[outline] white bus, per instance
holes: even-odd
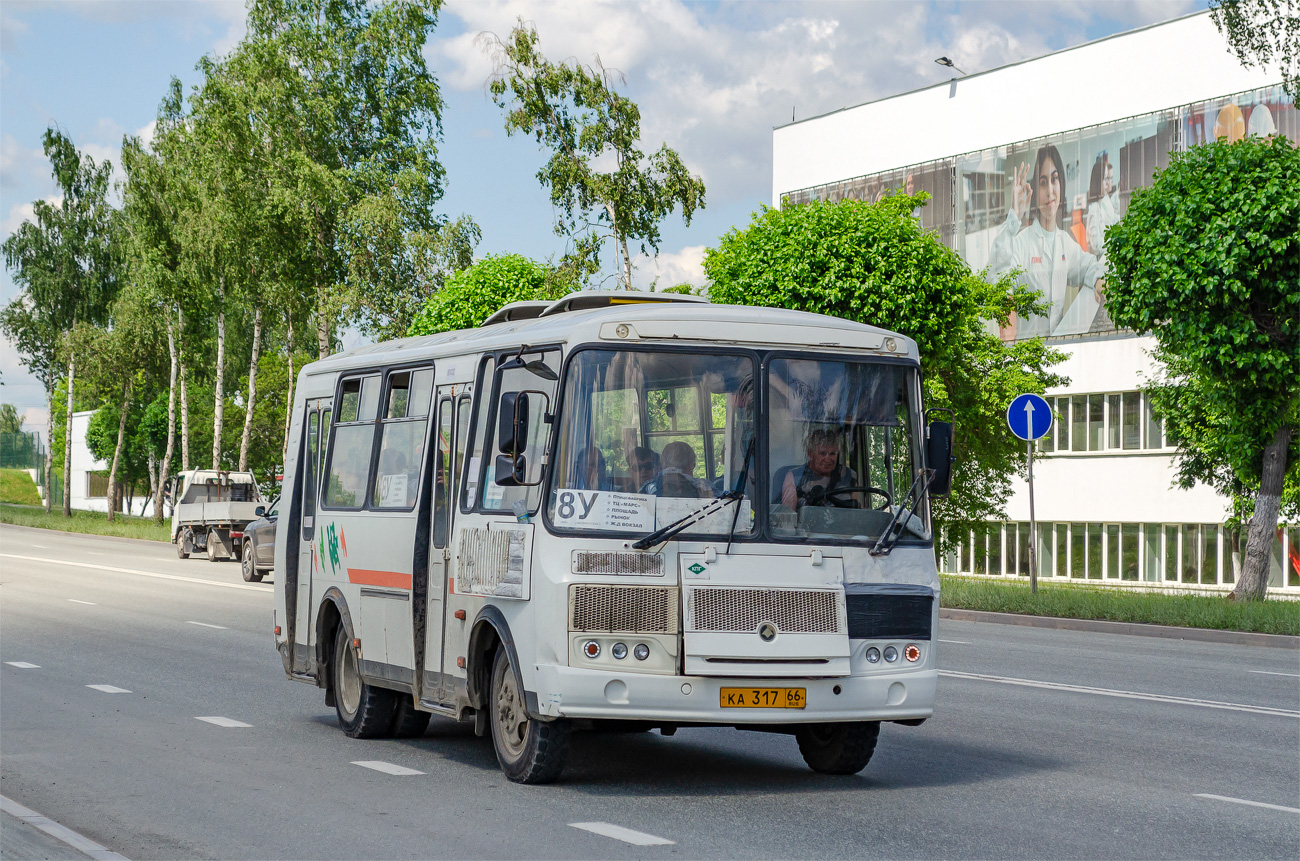
[[[560,775],[574,728],[659,729],[666,735],[691,724],[792,733],[807,763],[818,772],[853,773],[867,766],[883,720],[915,726],[933,714],[937,676],[934,642],[939,590],[927,495],[947,492],[952,424],[924,421],[918,350],[910,338],[846,320],[798,312],[720,305],[673,294],[583,292],[556,301],[507,305],[477,329],[403,339],[352,350],[303,367],[298,380],[275,555],[275,639],[288,677],[320,686],[351,737],[407,737],[424,733],[431,713],[473,722],[477,734],[491,736],[502,771],[514,782],[547,782]]]

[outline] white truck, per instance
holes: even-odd
[[[210,561],[240,559],[244,528],[259,516],[257,509],[263,501],[252,472],[232,472],[207,469],[181,471],[172,482],[172,496],[175,501],[172,518],[170,540],[176,545],[178,556],[184,560],[192,553],[205,550]]]

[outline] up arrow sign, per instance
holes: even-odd
[[[1050,406],[1040,395],[1026,393],[1020,395],[1014,399],[1007,409],[1007,423],[1013,434],[1022,440],[1031,441],[1042,437],[1048,433],[1052,425],[1052,415]]]

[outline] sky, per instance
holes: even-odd
[[[553,233],[554,212],[535,176],[546,157],[531,138],[505,135],[502,113],[486,92],[493,64],[482,47],[482,33],[506,34],[519,18],[535,25],[546,57],[599,63],[622,74],[621,91],[641,107],[643,151],[668,143],[706,184],[706,206],[687,227],[676,213],[666,218],[658,256],[636,259],[635,287],[703,282],[702,254],[730,229],[743,228],[762,205],[770,204],[772,129],[776,126],[947,80],[955,73],[933,61],[946,55],[965,73],[979,72],[1203,9],[1205,0],[953,0],[878,2],[708,2],[613,0],[447,0],[424,56],[445,97],[439,153],[449,180],[440,208],[449,216],[469,214],[484,234],[475,254],[517,252],[542,260],[564,253],[564,241]],[[31,214],[34,199],[58,199],[40,138],[50,125],[61,128],[84,153],[118,166],[123,134],[148,136],[170,78],[178,77],[187,90],[200,80],[194,66],[203,55],[224,55],[246,32],[243,0],[5,0],[0,7],[0,242]],[[32,429],[46,422],[45,393],[23,367],[15,347],[0,336],[0,401],[14,403]],[[0,272],[0,306],[19,292],[8,270]],[[611,248],[604,269],[614,271]]]

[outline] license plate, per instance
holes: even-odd
[[[795,688],[745,688],[725,687],[720,689],[720,708],[786,708],[803,709],[806,704],[806,689],[801,687]]]

